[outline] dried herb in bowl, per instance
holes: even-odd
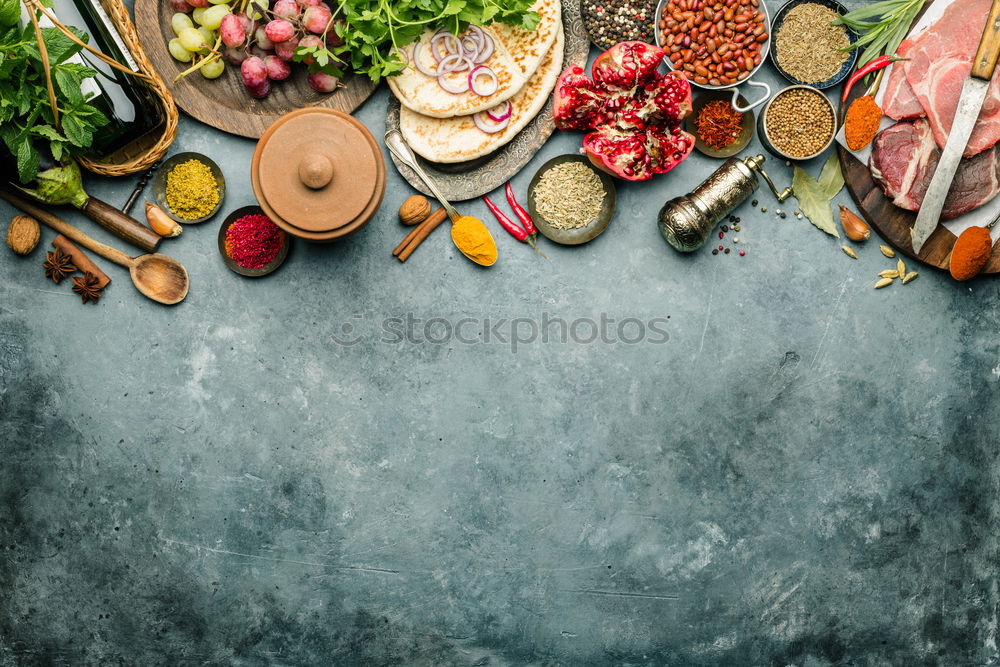
[[[845,26],[834,23],[840,18],[838,13],[826,6],[816,3],[805,3],[792,8],[788,13],[775,36],[775,58],[782,69],[797,80],[806,83],[819,83],[829,80],[839,72],[849,57],[850,42]]]
[[[591,167],[581,162],[566,162],[549,168],[540,178],[533,192],[536,209],[553,229],[567,230],[584,227],[596,220],[601,212],[606,193],[600,178]]]

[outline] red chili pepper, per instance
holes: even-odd
[[[873,60],[861,68],[851,76],[845,85],[844,91],[842,97],[842,102],[846,103],[850,92],[855,83],[869,74],[884,68],[895,62],[910,60],[907,58],[899,58],[894,56],[884,55]]]
[[[527,211],[520,206],[515,197],[509,181],[505,188],[506,195],[508,202],[529,235],[535,236],[537,231],[531,217]]]
[[[484,195],[483,200],[505,230],[518,240],[523,242],[527,240],[528,234],[524,229],[513,222],[488,198],[490,197]]]

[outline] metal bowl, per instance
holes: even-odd
[[[589,242],[605,231],[613,218],[616,207],[616,190],[614,181],[610,175],[594,166],[586,156],[575,154],[568,154],[555,157],[543,164],[531,179],[528,190],[528,210],[539,232],[544,236],[554,242],[566,245],[577,245]],[[571,229],[558,229],[552,226],[537,209],[535,197],[535,189],[543,174],[551,168],[567,162],[579,162],[585,164],[598,175],[605,190],[605,195],[601,210],[593,221],[582,227]]]
[[[848,78],[856,66],[860,53],[859,49],[849,52],[849,56],[840,69],[833,77],[821,82],[812,82],[802,81],[792,76],[780,66],[777,56],[777,49],[770,51],[770,58],[774,66],[781,75],[794,84],[810,86],[817,89],[826,89],[838,85]],[[835,0],[790,0],[776,12],[773,24],[774,33],[780,29],[790,11],[800,5],[810,3],[826,6],[842,16],[848,13],[847,7]],[[845,26],[849,42],[853,45],[859,38],[859,34]]]
[[[766,103],[758,118],[757,129],[761,142],[768,151],[779,158],[790,161],[805,161],[816,157],[826,151],[834,141],[837,131],[836,110],[833,104],[826,95],[814,87],[806,85],[794,85],[785,88],[780,91]],[[820,150],[811,155],[803,157],[792,157],[774,146],[767,132],[766,121],[767,115],[774,101],[783,94],[796,89],[803,89],[812,91],[825,101],[834,120],[834,128],[829,139]]]
[[[740,135],[733,143],[721,149],[716,149],[708,145],[702,140],[697,131],[696,120],[704,107],[711,102],[719,100],[731,103],[731,94],[727,91],[705,91],[697,96],[693,103],[691,113],[685,120],[685,129],[696,138],[695,148],[704,155],[714,158],[727,158],[737,154],[746,148],[754,136],[755,128],[755,115],[752,109],[743,113]],[[743,96],[738,96],[738,105],[745,107],[749,104]]]
[[[738,86],[750,81],[768,59],[773,36],[770,17],[765,0],[760,0],[757,9],[763,13],[765,26],[769,36],[760,49],[761,62],[752,69],[744,80],[726,85],[714,86],[706,84],[698,84],[689,76],[689,80],[693,86],[709,90],[723,90]],[[655,21],[655,34],[656,44],[669,52],[669,48],[663,46],[663,40],[659,25],[664,9],[670,0],[660,0],[656,8]],[[664,58],[664,64],[671,70],[675,69],[669,58]]]
[[[213,160],[202,154],[194,152],[182,152],[172,156],[161,164],[154,179],[153,188],[153,195],[158,206],[166,212],[169,217],[182,224],[195,224],[207,221],[216,214],[221,207],[226,193],[226,184],[224,176],[220,168]],[[173,168],[180,164],[193,159],[198,160],[209,167],[217,183],[219,195],[219,201],[213,210],[208,214],[202,217],[194,219],[186,219],[175,214],[170,208],[166,199],[166,192],[167,176]]]

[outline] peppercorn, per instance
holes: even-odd
[[[726,254],[730,254],[730,248],[725,248],[724,253]]]
[[[740,256],[745,256],[746,252],[745,250],[740,250],[739,253]]]
[[[728,232],[729,230],[729,226],[724,224],[721,227],[722,231],[724,232]]]
[[[654,21],[656,17],[656,0],[620,0],[610,3],[605,3],[601,0],[584,0],[581,8],[585,27],[591,40],[601,48],[607,50],[619,42],[636,40],[654,43]]]
[[[717,255],[719,254],[719,250],[714,248],[712,249],[712,253],[713,255]]]
[[[753,207],[757,207],[759,203],[760,202],[756,199],[754,199],[751,203]]]

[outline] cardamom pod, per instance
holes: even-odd
[[[856,253],[853,249],[848,246],[842,246],[842,250],[845,254],[854,259],[859,259]]]
[[[919,274],[914,271],[909,273],[905,275],[902,280],[902,284],[906,284],[917,278]]]
[[[882,254],[888,258],[895,258],[895,252],[889,247],[885,245],[880,245],[879,247]]]
[[[895,281],[891,278],[883,278],[877,282],[874,286],[875,289],[880,289],[892,284]]]
[[[900,276],[897,270],[886,270],[881,272],[877,275],[882,278],[888,278],[892,279],[899,278]]]
[[[905,264],[901,258],[897,260],[897,270],[900,277],[907,275]]]

